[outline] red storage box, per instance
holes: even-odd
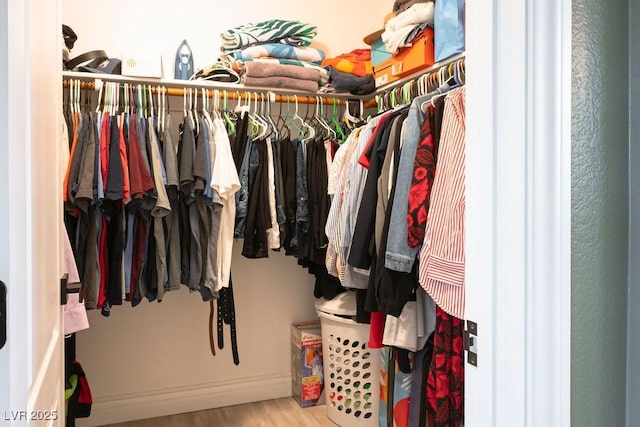
[[[432,28],[427,27],[424,31],[413,43],[411,47],[404,48],[390,58],[381,62],[372,68],[377,88],[398,80],[403,77],[435,64],[434,53],[434,41],[433,37],[434,33]]]

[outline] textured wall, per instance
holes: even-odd
[[[640,407],[637,403],[640,398],[640,371],[638,367],[640,363],[640,344],[638,326],[640,322],[640,311],[638,307],[640,303],[640,263],[636,261],[640,255],[640,161],[640,122],[636,120],[630,120],[630,218],[629,245],[630,249],[629,284],[629,306],[628,341],[628,364],[627,427],[640,426]],[[636,53],[640,47],[640,26],[630,24],[629,29],[630,87],[630,117],[635,118],[640,117],[640,86],[637,82],[640,78],[640,59]],[[630,11],[629,15],[630,23],[638,22],[640,15],[640,2],[630,0],[629,5]]]
[[[581,427],[598,426],[623,426],[625,421],[626,379],[628,234],[628,157],[628,52],[627,1],[605,3],[594,0],[573,0],[573,22],[572,179],[572,368],[572,425]]]

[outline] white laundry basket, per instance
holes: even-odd
[[[328,301],[319,300],[316,304],[316,310],[321,320],[325,390],[327,413],[328,418],[341,427],[360,426],[377,426],[379,414],[380,353],[379,349],[369,349],[367,344],[369,339],[369,325],[357,323],[354,319],[356,312],[355,294],[347,291]]]

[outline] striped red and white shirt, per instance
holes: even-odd
[[[432,189],[429,216],[427,222],[424,241],[419,258],[419,282],[432,299],[447,313],[460,319],[464,319],[465,301],[465,261],[464,238],[465,193],[465,86],[450,91],[446,97],[437,165]]]

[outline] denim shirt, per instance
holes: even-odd
[[[385,267],[392,270],[402,272],[411,272],[415,259],[421,248],[421,244],[415,248],[410,247],[408,243],[408,231],[407,216],[409,193],[413,172],[413,166],[419,140],[420,128],[425,119],[426,115],[421,108],[422,103],[429,101],[433,96],[447,91],[450,87],[445,84],[432,93],[415,98],[410,107],[407,119],[405,136],[402,146],[397,174],[395,192],[392,208],[389,229],[394,231],[389,233],[385,255]]]
[[[299,140],[295,140],[296,154],[296,229],[293,237],[291,241],[291,246],[292,250],[297,251],[302,245],[301,239],[304,234],[308,232],[309,226],[308,195],[306,177],[306,156],[304,143]]]

